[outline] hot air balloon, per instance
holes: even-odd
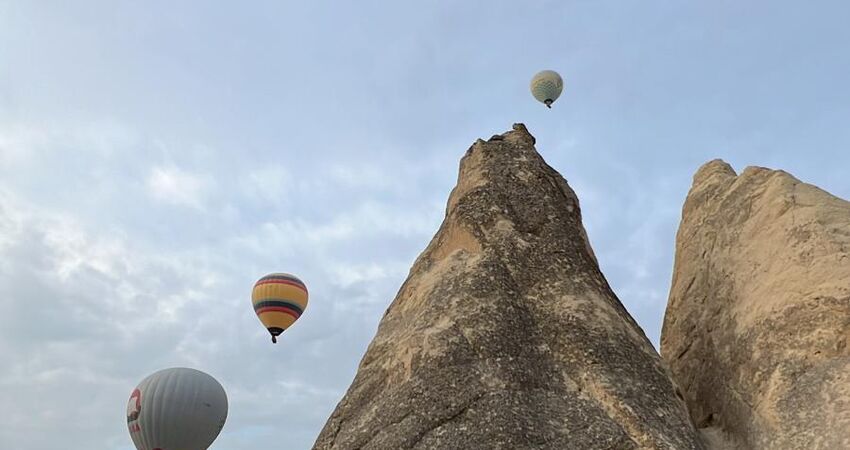
[[[530,84],[530,88],[533,95],[537,100],[543,103],[550,109],[552,104],[561,94],[563,87],[563,80],[557,72],[550,70],[545,70],[536,74],[532,79]]]
[[[143,379],[132,393],[128,404],[127,415],[128,426],[132,440],[138,450],[206,450],[218,436],[225,422],[228,409],[227,397],[223,388],[212,376],[198,370],[187,368],[171,368],[158,371]]]
[[[293,275],[285,273],[273,273],[259,279],[254,286],[252,294],[252,301],[255,312],[264,326],[268,329],[272,337],[272,342],[276,344],[279,335],[289,327],[303,314],[308,302],[308,292],[305,284],[299,279]]]

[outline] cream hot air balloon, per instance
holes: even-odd
[[[156,372],[142,380],[132,393],[128,404],[127,415],[128,426],[132,440],[138,450],[206,450],[218,436],[225,422],[228,409],[227,397],[223,388],[212,376],[198,370],[186,368],[171,368]]]
[[[545,70],[536,74],[532,79],[530,84],[530,88],[533,95],[537,100],[543,103],[550,109],[552,104],[561,94],[563,87],[563,81],[561,77],[557,72],[550,70]]]

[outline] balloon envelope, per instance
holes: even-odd
[[[263,277],[255,283],[252,293],[252,302],[255,312],[260,320],[272,336],[272,341],[276,343],[276,337],[293,324],[303,313],[307,306],[308,300],[308,292],[305,284],[295,276],[287,273],[274,273]]]
[[[171,368],[156,372],[142,380],[131,395],[127,410],[128,427],[133,441],[138,450],[206,450],[218,436],[225,422],[228,409],[226,393],[221,385],[211,376],[198,370],[186,368]]]
[[[551,108],[551,104],[560,96],[563,88],[563,80],[557,72],[550,70],[545,70],[536,74],[532,79],[530,85],[531,92],[536,99]]]

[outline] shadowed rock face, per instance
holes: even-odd
[[[724,161],[711,161],[698,171],[684,207],[677,240],[674,276],[662,334],[661,350],[686,398],[693,420],[712,434],[726,435],[738,449],[850,449],[850,352],[846,346],[850,332],[850,204],[781,171],[750,167],[738,176]]]
[[[386,313],[348,391],[319,435],[314,449],[697,449],[703,446],[656,352],[616,297],[601,274],[583,228],[577,198],[563,178],[543,161],[534,148],[534,139],[522,125],[515,125],[513,131],[474,144],[462,159],[458,182],[449,199],[446,218],[436,235],[413,266],[409,276]]]

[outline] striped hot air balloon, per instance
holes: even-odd
[[[303,314],[308,302],[308,292],[305,284],[295,276],[287,273],[274,273],[265,276],[258,280],[254,286],[252,294],[252,301],[255,312],[263,324],[268,330],[272,336],[272,342],[276,344],[279,335],[289,327]]]

